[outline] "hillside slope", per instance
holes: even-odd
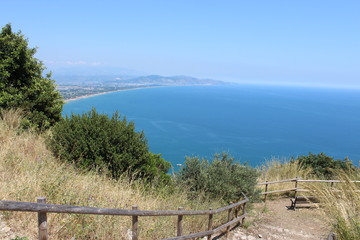
[[[141,210],[174,210],[181,206],[187,209],[208,209],[210,206],[216,208],[220,206],[219,202],[206,203],[195,199],[191,201],[187,200],[186,193],[178,191],[169,194],[166,190],[146,189],[141,183],[131,182],[125,177],[117,181],[98,175],[93,172],[82,172],[76,169],[72,165],[61,163],[53,157],[50,151],[46,148],[44,136],[36,134],[30,131],[19,133],[18,126],[20,121],[17,111],[10,111],[0,122],[0,199],[12,201],[23,201],[34,202],[37,197],[42,196],[46,197],[48,203],[96,207],[131,209],[131,205],[138,205]],[[48,220],[51,239],[70,239],[74,237],[78,239],[127,239],[131,227],[131,217],[123,217],[60,214],[49,214]],[[18,236],[36,240],[37,232],[36,225],[37,219],[35,213],[4,212],[1,220],[6,223],[5,228]],[[140,219],[140,229],[141,239],[157,239],[174,236],[176,231],[175,218],[168,217],[158,218],[149,217]],[[190,218],[185,221],[184,229],[187,233],[205,227],[200,218]]]

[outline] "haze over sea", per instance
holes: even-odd
[[[174,165],[184,162],[185,156],[198,156],[210,159],[214,154],[224,151],[228,152],[240,162],[247,162],[253,166],[259,165],[273,156],[283,158],[306,154],[323,152],[333,157],[343,159],[348,156],[356,165],[360,159],[360,90],[320,88],[237,85],[228,85],[224,86],[206,86],[162,87],[121,91],[68,102],[64,107],[63,114],[82,113],[94,107],[101,113],[111,114],[117,110],[129,120],[135,121],[137,131],[144,130],[151,152],[159,153]]]

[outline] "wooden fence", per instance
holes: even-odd
[[[232,203],[225,207],[214,210],[208,210],[192,211],[184,210],[180,207],[176,210],[150,211],[138,210],[138,206],[132,206],[132,210],[122,209],[98,208],[67,205],[63,205],[47,204],[45,197],[38,197],[36,203],[28,202],[6,201],[0,201],[0,211],[10,211],[33,212],[38,212],[38,240],[49,240],[48,234],[47,213],[88,214],[103,215],[132,216],[132,240],[139,240],[138,232],[139,217],[154,216],[177,216],[177,235],[178,236],[164,239],[162,240],[177,240],[190,239],[204,237],[211,239],[213,235],[219,233],[225,229],[227,237],[231,226],[239,223],[243,225],[246,214],[246,204],[249,200],[244,194],[244,199],[238,202]],[[183,216],[189,216],[192,215],[208,215],[208,226],[207,231],[200,232],[187,235],[183,235]],[[215,228],[213,226],[213,216],[224,211],[228,211],[228,215],[227,222]],[[239,212],[241,209],[241,214],[239,217]]]
[[[339,183],[344,181],[336,180],[305,180],[301,178],[297,177],[297,178],[274,181],[268,182],[268,181],[261,183],[256,184],[259,185],[264,185],[265,187],[265,191],[260,194],[264,194],[264,201],[266,202],[268,193],[269,194],[271,194],[283,192],[294,192],[294,196],[296,196],[298,191],[299,192],[308,192],[311,190],[302,188],[299,187],[299,183],[319,182],[320,183],[330,183],[332,187],[335,183]],[[268,186],[272,184],[286,183],[287,182],[294,182],[294,188],[280,189],[278,190],[268,191]],[[360,183],[360,181],[349,181],[355,183]]]

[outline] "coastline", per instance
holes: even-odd
[[[148,88],[159,87],[163,87],[161,86],[146,86],[142,87],[130,87],[122,89],[111,91],[109,91],[98,93],[84,95],[73,98],[67,99],[64,100],[65,104],[69,102],[74,101],[81,99],[83,99],[92,97],[106,94],[110,93],[123,91],[134,90]]]

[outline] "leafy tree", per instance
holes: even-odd
[[[61,114],[63,101],[58,91],[56,90],[54,82],[51,78],[51,74],[47,74],[44,78],[43,73],[45,69],[41,61],[35,58],[36,48],[29,48],[27,39],[20,32],[16,33],[12,32],[11,24],[6,24],[0,33],[0,109],[19,108],[27,112],[27,118],[26,125],[32,125],[41,129],[46,129],[54,124],[61,119]]]
[[[100,171],[106,169],[113,178],[118,179],[122,174],[127,173],[136,178],[144,178],[151,180],[168,181],[171,177],[166,173],[172,165],[161,158],[160,154],[156,154],[149,152],[146,140],[143,132],[136,132],[134,122],[127,122],[126,118],[122,118],[117,112],[110,118],[106,115],[97,113],[94,107],[92,110],[81,115],[73,114],[69,117],[68,116],[53,127],[51,136],[48,142],[51,149],[61,160],[73,163],[79,167],[86,169],[96,169]]]
[[[221,198],[226,201],[236,201],[242,196],[242,192],[250,198],[256,198],[258,193],[255,189],[257,182],[258,173],[257,170],[248,166],[235,162],[234,158],[225,153],[220,154],[215,154],[214,158],[211,162],[205,159],[200,160],[198,157],[187,157],[183,166],[176,174],[176,180],[181,184],[188,186],[193,194],[199,194],[199,192],[203,192],[212,198]]]
[[[324,177],[329,179],[335,176],[334,171],[334,170],[341,169],[347,171],[353,169],[354,169],[352,162],[347,158],[343,160],[338,159],[334,159],[333,157],[328,156],[324,153],[316,154],[308,153],[310,154],[306,156],[304,155],[300,156],[293,160],[291,161],[298,161],[300,165],[304,168],[311,168],[312,170],[312,174],[318,177]]]

